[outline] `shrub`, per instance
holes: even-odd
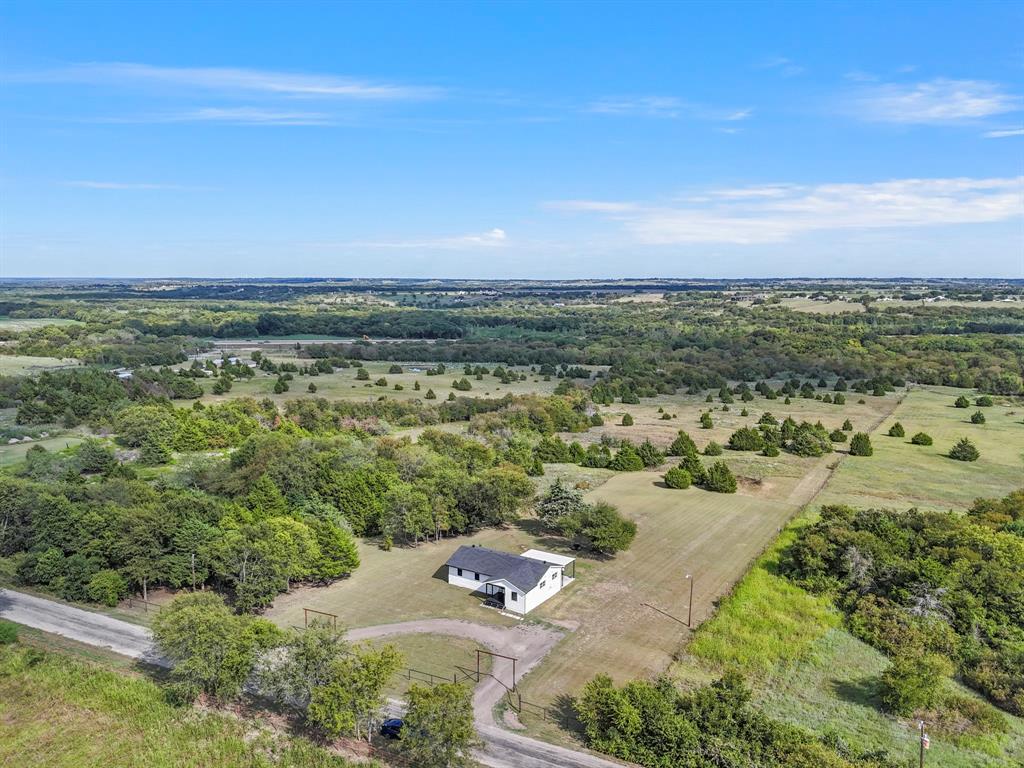
[[[974,404],[978,407],[992,407],[994,403],[993,398],[987,395],[982,396],[977,398]]]
[[[873,448],[870,441],[870,437],[865,433],[856,433],[852,438],[850,444],[850,455],[855,456],[867,457],[873,455]]]
[[[431,387],[427,391],[424,396],[425,399],[430,400],[436,399],[436,394]]]
[[[731,450],[742,451],[756,451],[764,448],[764,440],[762,434],[757,430],[747,427],[742,427],[734,432],[730,437],[728,441],[728,446]]]
[[[734,493],[737,489],[737,482],[735,476],[724,462],[719,461],[714,463],[707,471],[707,477],[704,486],[707,490],[720,493]]]
[[[689,488],[692,483],[692,478],[690,473],[680,467],[675,467],[668,470],[664,477],[665,482],[668,487],[674,489],[684,489]]]
[[[644,469],[644,463],[637,451],[630,443],[624,443],[609,464],[608,468],[617,471],[639,471]]]
[[[966,438],[961,438],[950,451],[949,457],[961,461],[971,462],[975,461],[980,457],[980,453],[973,443]]]
[[[402,366],[397,364],[392,364],[389,369],[388,373],[392,375],[397,374],[402,374],[403,370]]]
[[[769,442],[765,444],[764,450],[762,451],[762,455],[769,457],[778,457],[780,454],[780,450],[778,446],[774,443]]]
[[[718,443],[714,441],[710,441],[706,446],[704,451],[704,455],[709,456],[717,456],[722,455],[723,451],[722,447]]]
[[[979,410],[972,415],[970,420],[972,424],[983,424],[986,422],[986,418],[983,413]]]
[[[831,441],[835,443],[844,443],[848,440],[846,433],[841,430],[833,430],[829,435]]]
[[[675,456],[696,455],[698,451],[694,442],[685,431],[679,430],[678,435],[669,447],[667,454],[671,456]]]
[[[357,370],[356,379],[360,381],[368,381],[370,377],[367,369],[361,367]]]
[[[957,397],[954,404],[958,408],[962,408],[966,409],[970,406],[970,402],[966,396],[960,395],[962,396]]]
[[[909,654],[896,656],[881,676],[881,699],[888,709],[897,714],[907,716],[912,715],[916,710],[934,707],[939,701],[943,679],[949,676],[953,670],[952,664],[943,656],[936,654]]]
[[[710,412],[706,412],[701,415],[700,420],[701,427],[705,429],[711,429],[713,426],[713,420]]]
[[[634,426],[634,421],[632,417],[629,413],[625,413],[622,417],[621,422],[621,426]]]
[[[905,436],[905,432],[904,428],[901,423],[897,421],[892,425],[888,431],[888,436],[893,437],[899,437],[901,438]]]
[[[90,600],[113,608],[127,593],[127,585],[124,579],[117,571],[108,569],[97,572],[90,580],[86,588],[86,592]]]
[[[702,462],[696,454],[684,456],[680,462],[679,467],[687,472],[690,476],[693,484],[700,486],[706,482],[707,476],[707,472]]]
[[[911,439],[911,443],[915,445],[928,446],[933,445],[933,439],[927,433],[921,432],[917,432]]]
[[[846,419],[842,425],[841,429],[848,432],[853,431],[853,427],[852,423],[850,419]]]

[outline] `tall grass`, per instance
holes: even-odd
[[[795,539],[800,528],[807,524],[807,518],[802,517],[793,521],[757,561],[728,597],[724,598],[716,615],[700,627],[689,647],[690,653],[717,667],[730,667],[751,675],[769,674],[780,662],[793,661],[803,657],[815,642],[830,629],[840,625],[840,615],[832,608],[829,599],[812,595],[778,575],[779,560],[783,552]]]
[[[319,768],[345,768],[352,764],[302,739],[276,736],[254,722],[201,712],[190,707],[174,707],[166,701],[160,688],[149,680],[129,677],[64,656],[17,644],[0,647],[0,765],[55,768]]]

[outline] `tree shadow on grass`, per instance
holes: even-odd
[[[571,549],[571,543],[563,537],[553,534],[545,528],[544,524],[541,520],[534,518],[522,518],[514,521],[513,525],[525,533],[536,539],[537,544],[546,549],[550,549],[554,551]],[[575,557],[584,554],[580,551],[574,551]]]
[[[834,691],[841,699],[867,708],[878,709],[881,705],[881,687],[880,678],[875,675],[854,680],[834,680],[832,686]]]

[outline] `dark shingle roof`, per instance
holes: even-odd
[[[449,558],[446,565],[486,575],[492,579],[504,579],[524,592],[528,592],[536,586],[548,570],[549,565],[543,562],[483,547],[467,546],[463,545]]]

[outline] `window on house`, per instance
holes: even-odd
[[[464,576],[463,575],[463,570],[460,568],[458,568],[457,571],[457,575],[460,577]]]
[[[475,575],[475,580],[479,581],[480,580],[481,580],[480,574],[477,572],[473,575]]]
[[[518,593],[512,590],[511,595],[511,600],[513,601],[517,601],[518,599]]]
[[[539,585],[539,588],[543,589],[545,587],[546,583],[546,581],[541,581]]]

